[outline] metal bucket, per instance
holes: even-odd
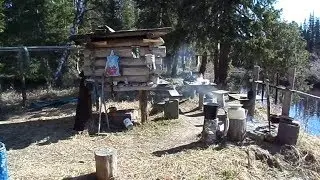
[[[0,180],[7,180],[9,179],[7,165],[7,155],[5,146],[1,141],[0,143]]]
[[[207,119],[216,119],[217,117],[218,110],[219,106],[217,103],[207,103],[205,104],[204,105],[204,118]]]

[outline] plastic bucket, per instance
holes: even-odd
[[[126,128],[126,129],[130,130],[133,129],[133,125],[132,121],[128,118],[126,118],[126,120],[125,118],[123,122]]]
[[[1,141],[0,143],[0,180],[7,180],[9,179],[7,165],[7,155],[5,146]]]
[[[217,103],[207,103],[205,104],[204,105],[204,118],[207,119],[216,119],[217,117],[218,110],[219,106]]]

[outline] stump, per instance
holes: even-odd
[[[207,145],[211,145],[216,143],[217,139],[218,120],[217,118],[215,119],[204,119],[204,122],[202,134],[202,141]]]
[[[96,172],[97,180],[112,180],[116,178],[117,174],[117,160],[116,151],[112,149],[102,148],[95,151]]]
[[[230,141],[235,141],[235,142],[243,140],[246,133],[246,119],[229,119],[229,128],[227,136]]]
[[[178,119],[179,117],[179,100],[169,100],[168,102],[167,100],[164,106],[164,117],[167,119]]]

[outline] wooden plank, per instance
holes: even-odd
[[[152,64],[152,61],[151,63],[146,61],[146,59],[144,58],[135,59],[131,58],[122,58],[120,61],[120,65],[123,66],[145,66],[149,64]]]
[[[77,43],[81,43],[85,42],[94,41],[98,39],[102,40],[110,38],[115,38],[134,37],[144,37],[151,38],[160,37],[165,35],[171,31],[173,29],[170,27],[167,27],[163,28],[148,29],[128,30],[124,30],[118,31],[111,33],[101,33],[102,28],[97,29],[98,32],[94,34],[93,33],[80,35],[74,35],[70,37],[71,40]]]
[[[106,82],[116,81],[119,82],[134,82],[139,83],[148,82],[150,81],[150,77],[147,75],[145,76],[125,76],[115,77],[109,78],[111,77],[106,77]],[[100,78],[96,80],[99,82],[101,82],[101,78]]]
[[[153,62],[147,61],[146,58],[142,57],[140,58],[121,58],[119,62],[120,62],[120,66],[140,66],[149,65],[153,64]],[[96,58],[96,63],[95,61],[94,65],[100,67],[104,67],[106,63],[106,58]],[[156,58],[155,60],[155,64],[158,65],[162,65],[162,58]],[[84,66],[91,65],[91,61],[90,63],[88,60],[84,62]]]
[[[147,29],[129,30],[123,30],[117,31],[113,33],[107,33],[106,36],[110,38],[127,37],[140,36],[144,36],[150,38],[160,37],[165,35],[171,31],[172,29],[171,27],[167,27],[165,28]],[[105,30],[100,28],[95,31],[101,32],[101,30]]]
[[[134,76],[145,75],[149,75],[150,73],[150,71],[148,67],[135,67],[131,68],[132,67],[128,68],[122,68],[122,75],[127,76]]]
[[[122,68],[122,76],[145,76],[151,74],[151,73],[148,67],[133,67],[135,68],[127,67],[129,68],[125,67],[127,68]],[[96,67],[95,72],[94,70],[94,75],[97,76],[103,76],[105,69],[102,67]],[[91,69],[87,67],[85,69],[84,67],[85,76],[89,76],[93,74]]]
[[[114,47],[112,48],[97,48],[94,50],[96,54],[96,57],[101,57],[106,58],[111,52],[112,49],[116,55],[120,57],[133,58],[133,54],[132,53],[133,47]],[[166,47],[164,46],[160,46],[158,47],[136,47],[140,49],[139,50],[140,57],[143,57],[147,54],[153,54],[157,57],[166,57]],[[85,58],[88,58],[90,53],[90,50],[86,49],[83,53]]]
[[[151,39],[133,38],[109,39],[104,41],[92,42],[91,41],[91,45],[94,47],[92,48],[107,48],[124,47],[141,46],[145,47],[156,46],[160,46],[164,44],[164,40],[160,37],[156,39]]]

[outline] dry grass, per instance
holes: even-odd
[[[63,97],[72,95],[76,93],[78,89],[74,88],[71,88],[67,89],[61,89],[63,90],[57,89],[45,90],[41,89],[29,91],[27,93],[27,99],[30,101],[38,99],[53,99],[59,97]],[[17,91],[7,91],[0,94],[0,99],[2,103],[5,103],[5,105],[10,105],[17,104],[21,103],[22,99],[21,93]]]
[[[5,142],[8,149],[8,160],[11,179],[52,179],[85,178],[90,176],[84,176],[95,171],[94,150],[100,147],[111,147],[117,149],[118,157],[119,179],[128,179],[132,180],[145,179],[204,179],[289,179],[293,177],[316,179],[320,176],[317,163],[319,159],[320,142],[318,138],[304,134],[299,141],[297,148],[300,152],[305,151],[312,152],[317,161],[310,166],[301,163],[300,167],[290,166],[279,153],[275,155],[284,166],[289,168],[278,169],[269,167],[266,161],[256,160],[253,151],[247,155],[247,149],[260,148],[266,148],[255,144],[240,146],[229,144],[206,148],[198,142],[198,136],[202,129],[203,116],[195,116],[201,112],[194,109],[197,105],[197,100],[189,100],[181,105],[181,110],[185,114],[178,120],[166,120],[150,122],[131,131],[126,132],[110,133],[105,136],[90,136],[86,133],[79,134],[72,131],[75,105],[68,105],[58,108],[53,108],[31,113],[25,113],[19,117],[15,116],[4,122],[0,122],[0,138]],[[138,102],[123,102],[119,103],[109,102],[108,106],[116,105],[118,109],[127,108],[138,108]],[[263,110],[261,106],[257,112],[263,114]]]

